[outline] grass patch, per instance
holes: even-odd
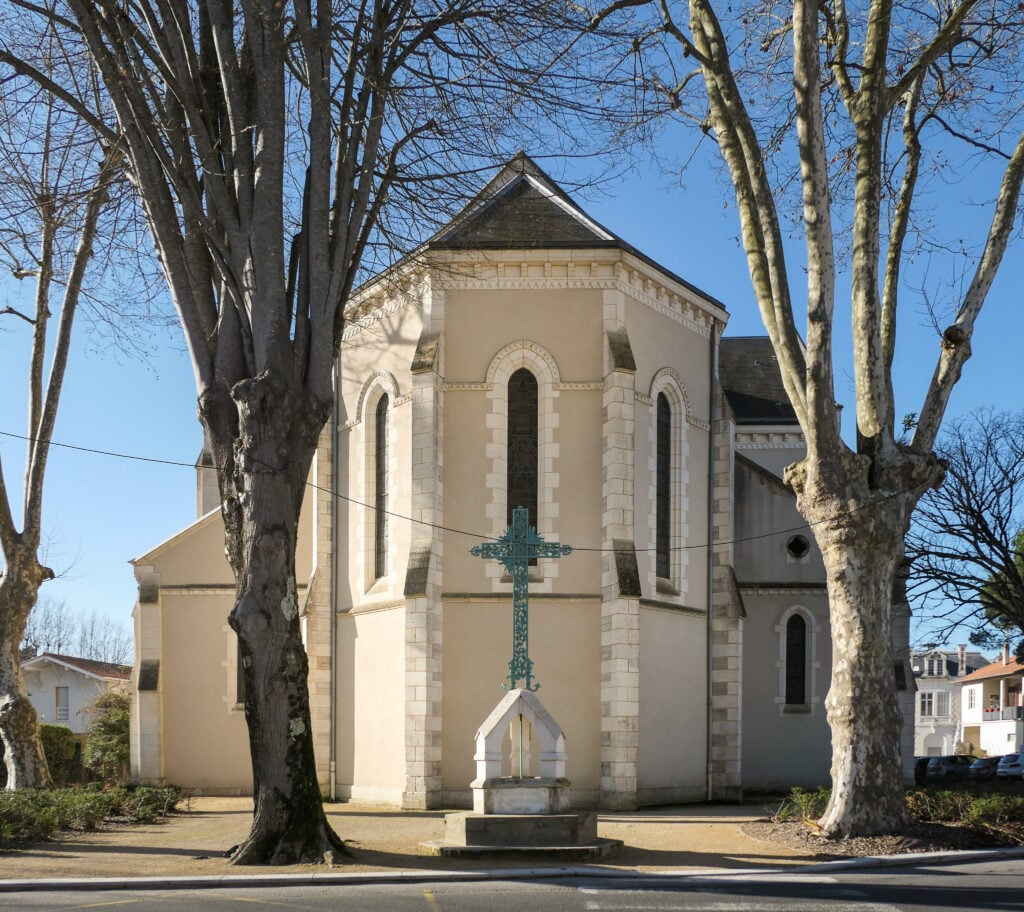
[[[6,847],[19,842],[47,840],[60,830],[88,831],[105,821],[115,819],[121,822],[144,823],[165,816],[175,809],[182,796],[181,790],[173,786],[159,788],[118,786],[111,788],[89,786],[49,790],[27,790],[0,792],[0,847]]]

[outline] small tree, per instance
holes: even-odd
[[[70,776],[69,762],[74,758],[76,747],[74,733],[66,726],[41,723],[40,732],[48,767],[55,784],[59,787],[67,784]]]
[[[127,695],[117,691],[108,691],[95,699],[85,710],[91,716],[86,731],[86,739],[82,763],[106,783],[122,783],[128,779],[130,758],[129,741],[129,713],[130,701]]]

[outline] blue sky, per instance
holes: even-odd
[[[54,447],[48,468],[43,522],[48,536],[48,562],[63,575],[45,587],[43,593],[66,601],[75,609],[99,611],[129,626],[136,585],[128,561],[179,531],[195,517],[195,477],[192,468],[115,458]],[[745,259],[738,242],[735,215],[714,175],[696,166],[679,182],[664,178],[651,167],[643,167],[578,198],[592,216],[646,254],[725,303],[731,312],[728,335],[749,335],[763,332],[750,291]],[[144,361],[87,352],[87,336],[81,333],[75,343],[54,440],[75,446],[192,464],[201,446],[192,374],[177,331],[154,330],[151,357]],[[1024,311],[1019,300],[1024,276],[1020,244],[1008,253],[976,331],[973,356],[953,397],[949,418],[982,406],[1016,410],[1022,407],[1017,383],[1011,382],[1024,335]],[[908,296],[901,320],[895,379],[900,414],[918,410],[934,364],[938,340],[923,313]],[[27,351],[19,321],[0,317],[0,432],[25,434],[24,376]],[[24,442],[0,435],[0,450],[8,483],[17,484],[23,466]],[[946,207],[955,223],[976,228],[987,212],[982,206]],[[846,425],[852,425],[852,379],[839,372],[836,393],[846,405]],[[846,312],[837,311],[838,345],[845,349]],[[0,283],[0,307],[13,302],[11,284]],[[554,162],[540,162],[557,178],[559,170]]]

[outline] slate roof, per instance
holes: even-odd
[[[727,310],[724,304],[655,261],[594,220],[524,152],[519,152],[501,168],[494,178],[442,229],[427,242],[426,248],[448,250],[559,249],[584,247],[621,249],[646,263],[716,307]]]
[[[958,652],[954,651],[917,651],[913,652],[911,657],[912,663],[921,662],[924,668],[923,662],[929,658],[938,658],[942,660],[944,668],[944,675],[952,677],[957,677],[959,668],[959,661]],[[972,673],[987,665],[988,661],[981,653],[974,651],[968,651],[965,655],[967,674]],[[924,676],[919,672],[915,671],[915,676]]]
[[[124,680],[128,680],[131,670],[129,666],[92,660],[84,658],[61,655],[47,652],[26,661],[24,665],[35,663],[43,659],[47,659],[97,677]]]
[[[721,383],[738,424],[797,424],[797,419],[784,388],[777,360],[769,339],[765,336],[748,336],[744,337],[723,337],[719,354],[719,375]]]

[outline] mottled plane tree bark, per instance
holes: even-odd
[[[4,460],[0,459],[0,723],[8,790],[53,786],[41,743],[37,716],[25,688],[20,666],[22,641],[41,586],[56,575],[41,559],[44,479],[72,338],[72,329],[86,290],[86,276],[96,252],[97,239],[111,224],[103,221],[119,176],[117,144],[104,147],[82,119],[34,85],[19,84],[0,79],[0,262],[11,283],[32,283],[25,307],[9,285],[8,303],[0,308],[0,318],[16,323],[8,342],[12,347],[22,341],[29,346],[26,383],[28,417],[22,486],[7,481]],[[53,53],[52,35],[43,35],[39,47]],[[90,92],[87,84],[80,94],[82,107],[88,103]],[[4,398],[17,396],[16,390],[7,389]]]
[[[255,795],[254,827],[232,856],[233,863],[281,864],[322,860],[342,852],[341,843],[326,822],[315,770],[307,688],[307,660],[301,637],[295,575],[296,531],[307,475],[332,402],[332,370],[343,330],[345,301],[376,245],[403,244],[395,229],[419,233],[455,202],[443,192],[457,174],[493,165],[502,140],[520,144],[533,128],[541,134],[579,83],[559,80],[569,59],[559,55],[580,31],[572,7],[544,0],[129,0],[62,0],[46,8],[33,0],[12,0],[25,14],[43,16],[88,50],[117,117],[107,125],[110,138],[123,137],[131,177],[141,199],[193,362],[200,419],[213,454],[221,493],[227,556],[236,578],[237,600],[228,620],[240,637]],[[11,64],[30,76],[33,68],[12,51]]]
[[[823,0],[744,0],[730,5],[709,0],[622,0],[594,13],[591,26],[629,37],[630,61],[665,108],[701,128],[716,143],[734,194],[754,295],[806,440],[807,455],[784,474],[824,556],[834,645],[832,679],[826,704],[833,745],[831,800],[819,824],[830,837],[891,831],[906,820],[899,749],[901,720],[893,676],[891,593],[912,511],[923,492],[942,482],[944,468],[932,450],[952,389],[970,355],[973,329],[1017,222],[1024,161],[1020,111],[1021,7],[996,0],[955,0],[949,3]],[[928,222],[931,203],[920,191],[928,176],[957,169],[997,168],[987,226],[971,260],[959,242],[931,262],[954,261],[956,305],[939,338],[933,369],[911,438],[903,442],[895,407],[892,369],[897,353],[897,311],[906,293],[901,275],[914,251],[942,249]],[[849,444],[841,434],[835,387],[834,336],[838,316],[851,321],[856,440]],[[801,256],[786,245],[790,217],[806,243]]]

